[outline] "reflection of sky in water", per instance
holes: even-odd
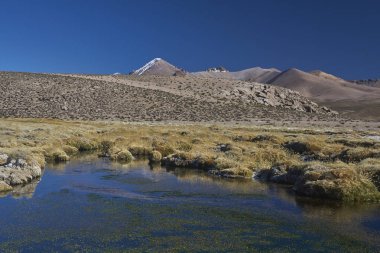
[[[366,250],[375,251],[380,243],[380,220],[379,205],[371,204],[354,205],[350,206],[295,197],[289,187],[263,183],[250,180],[233,180],[210,176],[201,171],[181,169],[166,169],[159,166],[149,167],[146,161],[136,161],[132,164],[124,165],[90,157],[82,157],[65,164],[49,165],[40,181],[20,188],[0,199],[0,251],[7,250],[22,249],[26,251],[50,251],[56,249],[71,251],[86,249],[91,252],[104,249],[120,250],[126,248],[137,251],[154,249],[160,251],[172,250],[177,251],[182,249],[219,251],[223,250],[250,251],[254,248],[261,250],[269,249],[302,251],[307,248],[311,252],[320,250],[354,252]]]

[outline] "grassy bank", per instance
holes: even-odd
[[[95,150],[100,155],[124,162],[129,162],[133,157],[144,156],[155,162],[160,162],[168,166],[198,167],[207,170],[214,174],[229,177],[251,177],[255,175],[259,178],[279,183],[292,184],[296,193],[303,195],[349,201],[371,201],[379,199],[380,154],[380,142],[367,137],[370,136],[380,136],[380,131],[365,132],[355,131],[343,128],[319,130],[310,129],[258,127],[252,126],[238,126],[174,124],[133,124],[118,122],[99,122],[67,121],[40,119],[0,119],[0,153],[5,153],[12,157],[37,161],[42,167],[47,160],[58,161],[68,161],[71,156],[83,151]]]

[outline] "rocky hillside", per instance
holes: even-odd
[[[309,112],[323,114],[337,114],[326,107],[322,107],[300,95],[298,92],[283,88],[264,84],[249,82],[234,80],[220,80],[212,78],[202,78],[190,76],[181,77],[145,76],[136,77],[134,76],[98,76],[94,75],[84,77],[87,79],[98,80],[121,83],[135,86],[164,91],[178,95],[202,100],[206,102],[215,101],[223,101],[240,103],[245,104],[262,105],[279,108],[284,108],[304,112]],[[83,78],[83,76],[77,75],[75,77]]]
[[[100,76],[92,75],[64,75],[0,72],[0,89],[2,96],[2,102],[0,106],[0,115],[7,117],[39,117],[69,119],[94,119],[140,121],[216,121],[220,122],[249,121],[256,119],[294,119],[318,117],[331,117],[335,114],[326,107],[321,107],[293,91],[261,84],[239,81],[176,76],[168,77],[159,76],[115,75]]]

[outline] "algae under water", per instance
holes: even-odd
[[[258,182],[253,180],[230,180],[208,175],[202,171],[187,169],[168,169],[158,166],[150,167],[146,161],[135,161],[127,165],[113,163],[105,159],[98,159],[84,156],[73,160],[65,164],[48,165],[40,181],[14,191],[0,198],[0,252],[133,252],[150,251],[159,252],[196,251],[229,252],[233,251],[244,252],[319,252],[323,251],[346,252],[376,252],[380,250],[380,211],[378,204],[344,205],[331,202],[311,200],[294,196],[289,187]]]

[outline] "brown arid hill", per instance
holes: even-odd
[[[324,72],[320,70],[313,70],[315,71],[310,71],[309,73],[315,76],[324,78],[329,80],[338,81],[343,81],[345,80],[341,78],[328,73]]]
[[[359,86],[343,80],[328,78],[304,72],[294,68],[283,72],[268,83],[298,91],[305,96],[320,101],[332,101],[348,99],[367,99],[376,97],[380,94],[380,90],[368,87]]]
[[[266,83],[270,80],[274,78],[276,76],[281,73],[281,71],[277,69],[274,68],[266,69],[258,67],[253,67],[255,68],[246,69],[241,71],[231,72],[221,72],[207,71],[197,72],[191,73],[194,75],[198,77],[213,78],[224,78],[228,79],[237,80],[251,81],[261,83]]]
[[[370,80],[348,81],[328,73],[318,70],[306,72],[293,68],[282,72],[275,68],[271,68],[267,69],[258,67],[248,69],[234,72],[222,71],[207,71],[190,73],[198,77],[249,81],[274,85],[290,89],[295,91],[319,104],[330,107],[345,116],[352,118],[364,120],[371,120],[380,121],[380,80]]]
[[[279,86],[298,91],[301,94],[320,104],[328,106],[338,111],[343,114],[353,118],[371,120],[380,120],[380,97],[380,89],[375,87],[371,87],[355,84],[322,72],[307,73],[297,69],[289,69],[268,82],[273,85]]]
[[[2,103],[0,103],[0,116],[7,117],[51,118],[70,119],[105,120],[148,121],[217,122],[242,122],[265,121],[273,120],[278,122],[303,121],[334,121],[337,117],[327,108],[321,107],[293,91],[273,86],[234,80],[199,78],[191,76],[180,77],[176,76],[166,77],[162,76],[112,75],[76,75],[42,74],[7,72],[0,72],[0,89],[2,96]]]

